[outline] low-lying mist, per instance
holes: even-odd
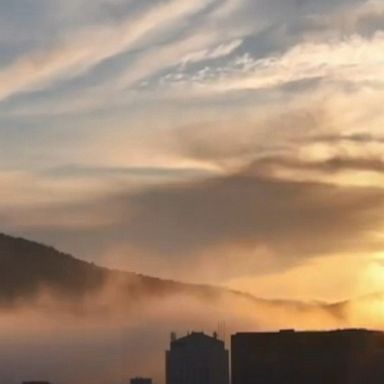
[[[161,294],[150,294],[145,290],[129,296],[123,288],[127,281],[110,280],[100,291],[78,299],[58,297],[44,290],[29,303],[25,301],[2,309],[0,319],[0,384],[15,384],[25,380],[45,379],[58,384],[101,384],[126,382],[130,377],[140,375],[153,377],[156,383],[164,383],[164,352],[169,344],[169,335],[172,330],[180,335],[193,330],[212,332],[217,329],[219,322],[225,322],[227,331],[223,335],[228,345],[231,334],[240,331],[273,330],[283,328],[310,329],[325,329],[349,327],[371,327],[380,328],[384,323],[379,296],[364,298],[355,302],[330,305],[321,303],[308,303],[260,300],[244,294],[225,290],[200,287],[190,291],[176,290]]]

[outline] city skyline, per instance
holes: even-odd
[[[362,329],[352,329],[296,332],[293,328],[266,332],[245,332],[232,334],[228,351],[225,341],[221,339],[216,331],[211,335],[201,332],[191,331],[180,337],[171,331],[169,349],[165,350],[164,372],[166,384],[250,384],[261,381],[267,384],[296,384],[312,382],[316,383],[353,384],[368,380],[369,384],[381,383],[384,376],[382,364],[384,356],[384,333]],[[153,379],[149,377],[137,376],[128,380],[132,384],[153,384]],[[22,384],[52,384],[46,381],[26,381]]]

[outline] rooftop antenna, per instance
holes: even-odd
[[[224,342],[225,344],[226,340],[226,325],[225,321],[219,321],[218,324],[218,338]]]

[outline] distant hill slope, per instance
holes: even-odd
[[[80,304],[86,299],[95,300],[107,289],[114,289],[108,293],[118,305],[129,308],[134,304],[148,298],[153,299],[175,295],[188,295],[204,301],[210,301],[226,298],[242,300],[252,306],[260,308],[266,306],[284,310],[287,306],[291,309],[303,313],[319,308],[332,316],[341,317],[345,303],[330,305],[318,303],[304,303],[293,301],[268,300],[260,299],[248,294],[214,286],[189,284],[140,275],[133,273],[107,269],[75,258],[50,247],[31,241],[0,234],[0,307],[5,307],[32,303],[42,292],[46,293],[58,303],[67,302]]]
[[[48,288],[57,294],[66,295],[81,295],[93,290],[97,290],[105,281],[107,272],[101,268],[74,258],[58,251],[53,248],[20,238],[16,238],[0,234],[0,298],[2,302],[10,302],[17,299],[28,299],[33,297],[43,288]]]
[[[31,300],[44,290],[61,299],[81,299],[101,292],[109,282],[117,282],[121,293],[131,299],[139,299],[143,296],[160,296],[177,293],[186,293],[195,295],[212,297],[221,294],[223,290],[219,288],[187,284],[140,275],[133,273],[107,269],[75,258],[50,247],[31,241],[0,234],[0,304],[5,305]]]

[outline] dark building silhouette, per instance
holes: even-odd
[[[229,384],[229,355],[226,349],[223,341],[218,339],[216,335],[212,337],[202,333],[194,332],[177,340],[175,335],[172,336],[170,350],[166,352],[166,384]]]
[[[133,378],[130,380],[130,384],[152,384],[152,380],[153,379],[149,378],[135,377],[137,378]]]
[[[365,383],[369,384],[384,383],[384,333],[362,330],[343,330],[324,332],[297,332],[289,330],[276,333],[241,333],[232,336],[232,384],[360,384]]]
[[[44,381],[25,381],[21,384],[51,384],[50,382]]]

